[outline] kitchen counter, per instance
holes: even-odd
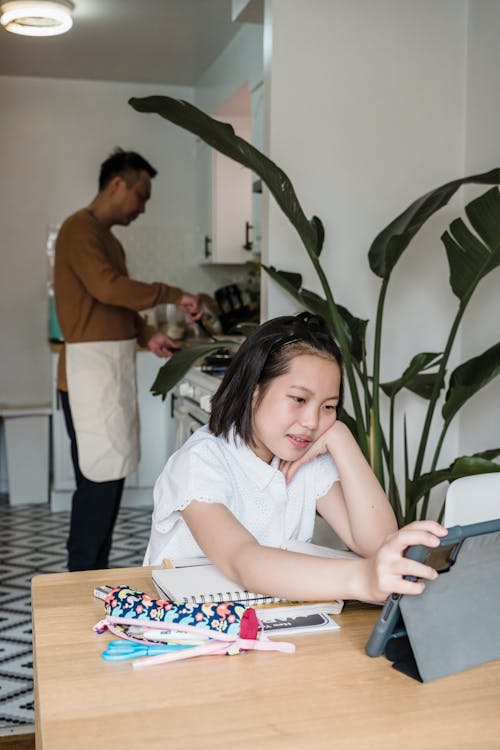
[[[198,345],[211,344],[213,340],[206,336],[193,337],[193,336],[174,341],[183,348],[189,348]],[[221,335],[216,337],[221,344],[221,348],[226,346],[228,341],[237,342],[239,346],[245,340],[245,336],[237,336]],[[61,352],[64,346],[64,342],[59,342],[48,340],[49,346],[51,352],[57,353]],[[148,351],[148,347],[138,347],[138,351]]]

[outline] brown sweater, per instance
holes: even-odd
[[[155,330],[145,323],[137,311],[167,303],[177,303],[183,294],[182,290],[160,282],[146,283],[129,279],[124,250],[117,238],[95,218],[88,209],[82,209],[71,216],[63,223],[57,237],[56,245],[54,275],[54,288],[58,320],[64,339],[67,343],[123,340],[137,338],[140,345],[145,345]],[[58,389],[67,390],[64,350],[59,357],[58,370]]]

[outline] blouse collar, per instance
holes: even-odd
[[[243,468],[246,474],[258,485],[259,489],[263,490],[279,475],[284,479],[283,475],[279,470],[280,458],[274,455],[269,464],[256,455],[254,451],[236,434],[234,428],[231,428],[227,441],[230,450],[235,456],[237,461]]]

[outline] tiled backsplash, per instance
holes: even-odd
[[[231,283],[243,282],[247,274],[245,266],[240,267],[233,266],[229,267],[201,265],[202,255],[199,237],[196,231],[188,233],[184,229],[173,225],[165,226],[150,226],[138,224],[125,228],[117,228],[113,230],[119,238],[125,249],[130,277],[146,282],[161,281],[194,292],[205,292],[211,294],[219,287]]]

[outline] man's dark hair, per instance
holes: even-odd
[[[343,404],[343,394],[342,355],[325,322],[320,316],[303,313],[296,316],[284,316],[273,319],[259,326],[245,341],[240,347],[232,360],[220,386],[212,398],[209,425],[211,431],[217,436],[221,435],[227,438],[231,429],[248,445],[253,445],[253,409],[262,399],[268,386],[273,379],[288,372],[291,361],[295,356],[306,354],[315,354],[334,361],[338,364],[341,374],[337,415],[340,416]],[[259,400],[253,405],[253,395],[259,385]]]
[[[116,148],[112,154],[102,163],[99,176],[99,192],[115,177],[118,176],[125,178],[128,186],[132,184],[136,181],[139,171],[143,170],[147,172],[151,178],[155,178],[157,171],[145,159],[136,152],[126,151],[120,148]]]

